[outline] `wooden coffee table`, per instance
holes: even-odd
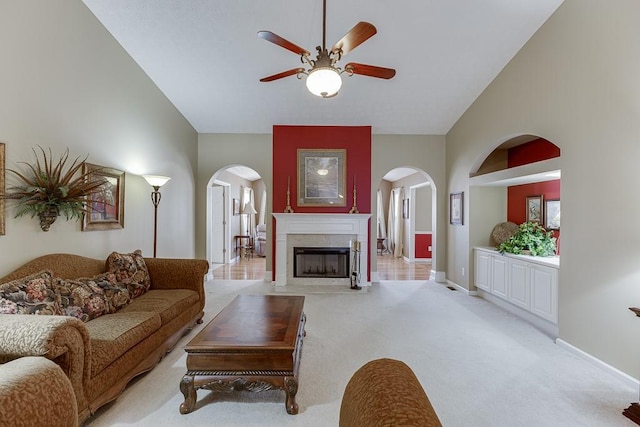
[[[180,383],[180,389],[186,399],[180,406],[180,413],[185,414],[193,411],[197,398],[197,389],[225,392],[244,390],[256,392],[274,389],[284,390],[286,395],[285,406],[288,414],[298,414],[298,406],[295,399],[298,388],[298,371],[306,317],[303,312],[304,296],[239,295],[228,305],[188,343],[185,349],[187,353],[187,371]]]

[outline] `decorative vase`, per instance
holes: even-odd
[[[49,231],[50,227],[56,220],[59,215],[59,210],[55,207],[51,206],[44,211],[38,214],[40,221],[40,225],[42,230],[46,232]]]

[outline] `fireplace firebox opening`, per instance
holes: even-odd
[[[294,247],[294,262],[293,269],[294,277],[321,278],[349,278],[349,262],[350,248],[336,247]]]

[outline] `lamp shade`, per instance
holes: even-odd
[[[245,204],[242,210],[241,214],[245,215],[253,214],[257,214],[257,212],[251,202],[249,202]]]
[[[320,67],[311,70],[306,80],[306,86],[311,93],[317,96],[326,97],[330,97],[336,94],[340,89],[342,84],[342,80],[337,70],[331,67]]]
[[[143,177],[149,184],[150,185],[154,187],[160,187],[167,183],[171,178],[170,177],[155,175],[142,175]]]

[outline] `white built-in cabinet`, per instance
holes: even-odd
[[[554,324],[558,324],[558,277],[559,259],[555,257],[535,257],[522,255],[502,254],[490,248],[474,248],[475,256],[475,286],[482,291],[489,293]]]

